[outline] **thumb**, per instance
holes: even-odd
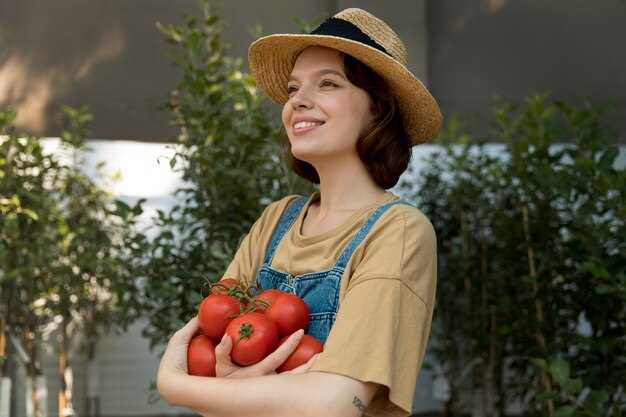
[[[215,351],[217,359],[224,362],[230,362],[230,353],[232,349],[232,344],[231,339],[227,333],[225,333],[220,342],[216,347]]]

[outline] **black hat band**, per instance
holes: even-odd
[[[390,56],[386,49],[375,41],[369,36],[363,32],[355,25],[345,20],[337,18],[330,17],[310,33],[312,35],[325,35],[341,37],[347,39],[365,44],[378,50]]]

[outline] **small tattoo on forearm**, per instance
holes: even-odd
[[[362,412],[364,411],[366,407],[365,406],[360,399],[356,396],[355,396],[353,400],[353,404]]]

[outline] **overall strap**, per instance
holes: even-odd
[[[300,196],[290,203],[288,207],[284,210],[278,223],[274,230],[265,254],[264,263],[270,265],[273,259],[276,250],[280,242],[297,218],[301,210],[306,203],[309,197],[305,196]]]
[[[406,204],[416,208],[416,204],[404,199],[400,199],[379,207],[374,211],[360,229],[349,242],[341,253],[332,269],[339,270],[342,274],[353,253],[365,238],[378,219],[389,209],[396,204]]]

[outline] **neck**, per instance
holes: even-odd
[[[322,218],[334,214],[338,215],[352,212],[379,201],[388,192],[373,181],[362,162],[358,160],[351,163],[327,161],[321,166],[315,166],[320,178],[320,200],[317,212],[317,217]]]

